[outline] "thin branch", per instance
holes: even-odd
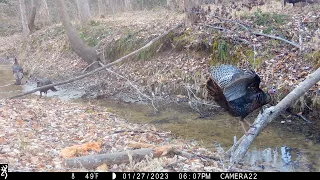
[[[272,35],[269,35],[257,32],[251,32],[251,33],[259,36],[263,36],[268,37],[270,38],[279,40],[285,42],[294,46],[298,48],[300,48],[300,47],[299,45],[295,43],[280,37]]]
[[[235,20],[225,18],[218,16],[213,15],[212,17],[225,21],[233,22],[234,23],[241,26],[242,27],[247,30],[249,31],[253,30],[251,28],[247,26],[242,23],[239,22]]]
[[[82,71],[83,73],[93,65],[99,61],[95,61],[90,64]]]
[[[244,24],[234,20],[224,18],[217,16],[212,16],[214,17],[221,20],[226,21],[232,22],[238,25],[239,25],[249,32],[258,36],[263,36],[282,41],[292,45],[298,48],[300,48],[300,46],[298,44],[285,39],[277,36],[264,34],[265,33],[256,32],[252,31],[252,29],[247,26],[244,25]],[[218,29],[217,27],[216,29]]]
[[[57,86],[73,82],[84,78],[94,74],[102,70],[106,70],[106,69],[119,63],[122,62],[130,57],[131,57],[148,48],[153,44],[168,34],[172,31],[184,25],[183,24],[182,22],[175,27],[169,30],[157,37],[152,40],[144,46],[132,52],[127,55],[120,58],[111,63],[107,64],[92,71],[74,78],[64,81],[48,85],[33,89],[33,90],[26,92],[25,93],[10,97],[9,99],[11,99],[27,95],[38,91],[44,89],[54,86]]]
[[[229,33],[235,34],[235,32],[229,29],[215,26],[209,25],[205,25],[206,27],[210,27],[211,28],[220,30],[225,31]],[[240,38],[236,37],[235,38],[240,41],[245,43],[246,44],[252,45],[250,44],[253,44],[245,39]]]
[[[189,93],[189,90],[193,95],[194,97],[197,101],[197,103],[210,106],[215,107],[221,107],[212,103],[207,102],[202,100],[194,94],[195,93],[191,90],[190,86],[186,86],[188,85],[185,86],[188,92],[189,99],[191,99],[191,97]]]
[[[121,77],[121,78],[126,80],[133,88],[137,90],[137,92],[143,96],[144,97],[151,101],[151,103],[153,107],[157,112],[159,110],[155,107],[153,99],[152,99],[148,96],[140,91],[137,87],[137,86],[132,83],[129,79],[111,70],[107,68],[106,69],[107,71],[111,73],[116,75],[117,76]],[[100,64],[102,64],[101,62]]]

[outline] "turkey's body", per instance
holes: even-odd
[[[53,83],[52,82],[50,79],[44,78],[39,80],[37,80],[37,87],[40,87],[45,86]],[[47,96],[47,92],[48,90],[57,91],[57,89],[53,86],[51,87],[50,87],[40,90],[40,97],[42,97],[42,92],[44,92]]]
[[[21,81],[23,78],[23,69],[19,64],[16,58],[15,57],[15,61],[12,67],[14,77],[16,81],[15,84],[17,85],[21,85]]]
[[[270,102],[271,98],[269,94],[262,91],[259,87],[260,81],[260,77],[252,70],[248,71],[244,71],[232,65],[222,65],[211,68],[211,76],[206,84],[209,96],[213,98],[216,103],[227,111],[233,116],[237,117],[241,116],[241,125],[245,117],[253,111],[257,109]],[[245,123],[249,124],[246,120]]]

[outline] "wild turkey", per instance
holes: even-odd
[[[211,76],[208,80],[206,84],[207,89],[209,97],[212,97],[215,102],[224,109],[229,112],[230,115],[237,117],[241,117],[240,121],[243,128],[246,133],[246,131],[243,122],[244,121],[250,126],[252,125],[244,119],[247,115],[271,101],[271,97],[270,94],[275,94],[275,89],[269,90],[268,93],[263,92],[259,87],[261,81],[259,76],[252,70],[247,71],[243,71],[236,67],[232,65],[219,65],[221,66],[211,67]]]
[[[37,87],[40,87],[45,86],[53,83],[52,82],[51,80],[47,78],[42,78],[44,79],[37,79]],[[42,97],[42,92],[44,92],[47,96],[47,92],[48,90],[57,91],[57,89],[53,86],[51,87],[50,87],[40,90],[40,97]]]
[[[16,84],[17,85],[21,85],[21,81],[23,77],[23,69],[19,64],[16,58],[13,60],[15,61],[12,67],[14,77],[16,81],[15,85]]]
[[[301,2],[309,3],[312,4],[310,3],[314,3],[317,1],[313,0],[283,0],[284,6],[286,6],[286,3],[292,3],[294,7],[295,2],[296,3]]]

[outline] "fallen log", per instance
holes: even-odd
[[[94,169],[103,164],[111,165],[112,164],[117,164],[128,163],[132,161],[138,162],[142,160],[148,155],[152,157],[160,157],[165,155],[172,151],[174,148],[174,146],[166,145],[168,146],[164,146],[152,148],[145,148],[118,152],[106,154],[102,154],[86,156],[71,158],[67,159],[64,161],[64,165],[70,168],[79,168]]]

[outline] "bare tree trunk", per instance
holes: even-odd
[[[34,30],[34,24],[36,13],[36,5],[34,1],[35,0],[31,0],[31,9],[32,9],[28,24],[28,26],[31,34]]]
[[[244,157],[250,146],[254,140],[270,122],[280,115],[280,113],[287,109],[291,105],[315,84],[320,80],[320,68],[319,68],[310,75],[302,82],[291,92],[275,106],[266,109],[263,113],[258,116],[253,124],[254,126],[248,131],[249,135],[245,135],[238,141],[234,147],[227,151],[226,156],[231,156],[230,162],[233,164],[238,162]]]
[[[125,7],[126,11],[128,11],[132,10],[132,0],[125,0],[124,3],[125,3]]]
[[[101,17],[105,15],[105,5],[103,0],[98,0],[98,5],[99,13],[99,17]]]
[[[198,14],[197,15],[195,11],[198,7],[198,2],[199,4],[198,0],[183,0],[185,15],[185,20],[186,26],[190,26],[197,22],[199,19],[200,18]]]
[[[167,7],[172,10],[176,9],[175,8],[174,5],[174,1],[173,3],[174,0],[167,0]]]
[[[79,17],[82,25],[88,24],[87,23],[91,15],[90,10],[90,8],[88,0],[76,0],[78,11]]]
[[[108,11],[112,11],[111,12],[114,20],[115,10],[115,4],[114,0],[106,0],[106,4],[108,8],[107,7]]]
[[[20,11],[21,17],[22,26],[23,30],[23,34],[26,36],[30,34],[30,28],[29,30],[27,19],[26,8],[24,0],[19,0]]]
[[[39,13],[41,16],[42,20],[46,22],[50,22],[51,20],[51,18],[47,2],[46,0],[41,0],[41,7],[39,11]]]
[[[89,64],[90,64],[96,61],[100,60],[100,59],[96,52],[94,48],[87,46],[77,34],[76,30],[72,27],[69,15],[68,15],[66,7],[64,0],[57,0],[57,5],[58,3],[60,17],[71,45],[72,49],[84,60]],[[99,63],[94,63],[96,64],[92,67],[95,68],[99,67]]]

